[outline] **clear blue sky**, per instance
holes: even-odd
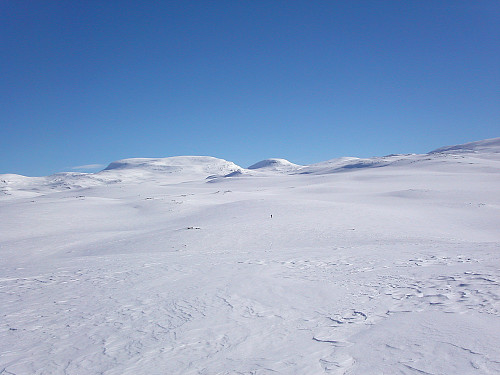
[[[179,155],[208,155],[227,159],[245,167],[264,158],[281,157],[302,165],[342,156],[367,157],[392,153],[422,153],[441,146],[500,136],[500,2],[475,0],[427,1],[273,1],[185,1],[75,1],[5,0],[0,3],[0,173],[45,175],[89,164],[105,164],[118,159],[133,157],[163,157]]]

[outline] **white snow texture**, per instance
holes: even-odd
[[[209,157],[177,157],[158,159],[128,159],[115,162],[99,173],[62,173],[46,177],[0,175],[0,374],[135,374],[500,374],[500,138],[445,147],[423,155],[392,155],[368,159],[342,158],[302,167],[282,159],[267,159],[246,169],[227,161]]]

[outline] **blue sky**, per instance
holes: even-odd
[[[40,1],[8,0],[0,2],[0,173],[15,173],[36,176],[71,170],[76,166],[108,163],[121,158],[187,155],[208,155],[227,159],[245,167],[268,157],[281,157],[302,165],[342,156],[367,157],[392,153],[423,153],[441,146],[500,136],[500,3],[496,1],[292,1],[124,1]]]

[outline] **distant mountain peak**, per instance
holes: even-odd
[[[266,159],[256,163],[248,167],[248,169],[253,170],[262,169],[260,170],[265,170],[280,171],[287,172],[299,169],[303,167],[303,166],[292,163],[286,159],[274,158],[269,158],[271,159]]]

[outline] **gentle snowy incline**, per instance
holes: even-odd
[[[430,154],[437,153],[469,152],[473,152],[492,153],[496,154],[500,153],[500,138],[493,138],[490,139],[479,141],[458,145],[441,147],[431,152]]]
[[[399,155],[363,160],[381,166],[341,168],[361,160],[348,157],[286,172],[251,170],[254,175],[231,163],[212,158],[127,159],[97,174],[61,174],[59,184],[48,185],[57,177],[36,178],[2,175],[4,195],[0,202],[0,374],[360,374],[500,374],[500,158],[496,144],[471,152],[446,151],[423,155]]]

